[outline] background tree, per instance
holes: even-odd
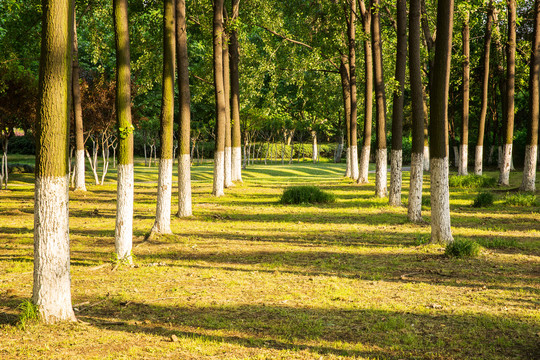
[[[469,87],[470,81],[470,39],[469,16],[469,9],[464,9],[462,13],[463,19],[462,39],[463,47],[463,81],[462,100],[463,104],[462,109],[462,132],[460,153],[460,157],[458,161],[458,175],[467,175],[468,159],[468,149],[469,127],[469,105],[470,91]]]

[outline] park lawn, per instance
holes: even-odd
[[[509,206],[503,203],[506,192],[514,192],[521,180],[521,173],[511,173],[512,189],[494,188],[496,203],[484,209],[471,206],[478,189],[451,189],[452,226],[455,238],[473,239],[484,246],[479,257],[460,259],[446,258],[442,246],[428,244],[430,226],[407,223],[406,209],[386,206],[387,200],[374,198],[373,174],[369,185],[359,185],[343,178],[344,164],[253,165],[243,172],[244,183],[227,190],[224,198],[211,197],[211,165],[193,166],[193,217],[184,219],[172,218],[173,235],[145,241],[155,213],[157,167],[145,168],[139,163],[136,172],[133,267],[115,265],[114,246],[115,201],[114,168],[104,186],[94,186],[89,172],[87,193],[70,192],[70,220],[73,304],[80,323],[43,325],[30,321],[21,323],[19,305],[32,294],[33,224],[33,188],[30,174],[13,174],[10,190],[0,192],[0,358],[64,358],[113,359],[156,358],[195,359],[322,359],[357,358],[410,359],[531,359],[540,357],[540,206]],[[288,206],[277,204],[284,187],[295,184],[316,185],[337,195],[334,204]],[[429,196],[429,175],[425,175],[424,195]],[[429,206],[427,200],[423,217],[429,221]],[[176,209],[176,187],[173,191],[173,213]],[[404,189],[408,188],[408,173],[404,173]]]

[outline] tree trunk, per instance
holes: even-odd
[[[178,81],[179,99],[179,110],[180,122],[178,138],[179,142],[178,181],[178,217],[186,217],[192,215],[191,173],[190,174],[191,158],[189,150],[190,146],[190,94],[189,81],[186,20],[186,11],[185,0],[176,0],[176,40]],[[197,145],[197,154],[198,152],[198,143]]]
[[[32,301],[37,306],[40,319],[48,323],[59,321],[76,321],[72,307],[71,294],[69,230],[69,198],[68,151],[69,147],[70,87],[72,66],[74,2],[69,0],[49,0],[43,8],[42,41],[40,63],[38,120],[36,128],[36,167],[34,223],[34,277]]]
[[[364,94],[365,98],[363,144],[361,154],[359,172],[359,176],[357,180],[358,184],[368,183],[369,163],[371,146],[373,102],[373,58],[371,40],[371,12],[365,6],[364,1],[359,2],[361,8],[363,29],[365,34],[364,47],[365,73],[365,83]]]
[[[389,196],[389,204],[393,206],[401,206],[402,172],[402,138],[403,124],[404,88],[406,71],[407,49],[407,9],[405,0],[397,0],[396,6],[397,10],[397,36],[396,63],[395,79],[399,82],[399,86],[394,93],[393,100],[392,135],[391,170],[391,176]]]
[[[156,216],[154,224],[149,234],[172,234],[170,226],[171,208],[173,152],[174,110],[174,89],[175,67],[175,0],[165,0],[163,14],[163,58],[162,81],[162,92],[160,126],[160,153],[158,183],[156,210]]]
[[[506,90],[505,94],[506,100],[505,125],[505,140],[503,148],[503,156],[499,179],[499,184],[505,186],[509,186],[509,180],[512,158],[513,129],[514,127],[514,103],[515,81],[516,35],[516,0],[508,0],[508,35],[507,58]]]
[[[213,7],[214,12],[213,21],[213,51],[214,55],[213,59],[215,91],[216,121],[216,138],[214,158],[213,189],[212,194],[217,197],[224,195],[224,163],[225,133],[226,111],[224,91],[223,70],[223,0],[215,0]]]
[[[463,43],[463,99],[462,122],[462,132],[460,156],[458,166],[458,175],[467,175],[468,171],[468,137],[469,115],[469,101],[470,93],[469,89],[470,67],[470,45],[469,14],[467,10],[464,15],[464,24],[462,33]]]
[[[118,126],[119,147],[117,179],[117,206],[115,236],[115,244],[117,260],[132,264],[133,213],[134,191],[133,146],[133,128],[131,116],[131,89],[129,37],[127,0],[113,0],[113,10],[115,33],[116,55],[116,115]]]
[[[340,72],[342,88],[342,95],[344,106],[345,125],[347,137],[346,163],[346,170],[345,177],[352,177],[352,174],[350,158],[351,136],[350,126],[351,122],[351,111],[350,88],[350,84],[348,63],[348,59],[346,55],[342,54],[340,60]]]
[[[348,24],[348,30],[349,66],[350,92],[351,109],[350,110],[351,114],[350,121],[350,131],[351,141],[349,146],[350,154],[351,177],[354,179],[358,179],[359,175],[358,161],[357,136],[357,95],[356,72],[356,1],[350,1],[350,20]]]
[[[448,96],[451,55],[452,33],[454,0],[439,0],[437,12],[437,33],[434,62],[432,73],[431,99],[429,132],[430,136],[431,196],[431,241],[438,243],[449,243],[453,241],[450,223],[449,191],[448,176]]]
[[[316,163],[318,160],[318,152],[317,139],[317,135],[316,131],[311,131],[312,141],[312,159],[313,163]]]
[[[231,97],[232,135],[232,162],[231,166],[232,170],[232,180],[242,182],[242,174],[241,176],[242,166],[241,139],[240,113],[239,112],[240,108],[239,99],[239,73],[238,69],[239,63],[239,48],[237,30],[233,29],[231,32],[230,45],[230,65]],[[239,15],[239,6],[240,0],[232,0],[232,15],[233,19],[237,19]]]
[[[524,191],[535,191],[536,172],[538,151],[538,129],[540,114],[540,0],[536,0],[534,10],[535,17],[534,28],[534,35],[532,45],[530,71],[530,117],[527,130],[527,141],[524,166],[521,188]]]
[[[74,171],[75,191],[86,191],[85,180],[85,159],[84,140],[83,123],[79,78],[80,68],[79,70],[78,55],[78,48],[76,22],[74,19],[73,24],[73,51],[72,74],[72,102],[75,126],[75,140],[76,146]]]
[[[380,26],[380,0],[374,0],[372,3],[372,36],[373,56],[374,70],[377,117],[376,126],[376,176],[375,193],[377,197],[385,197],[387,194],[387,161],[386,138],[386,106],[385,89],[383,67],[382,48]]]
[[[490,1],[488,9],[484,43],[483,65],[484,69],[482,83],[482,95],[481,110],[479,122],[478,138],[475,153],[475,175],[482,175],[483,165],[483,151],[485,126],[488,104],[489,74],[490,53],[493,17],[493,8],[492,1]]]
[[[225,109],[225,140],[224,163],[224,187],[227,188],[233,186],[232,177],[232,165],[231,130],[230,85],[230,73],[229,50],[229,38],[225,30],[222,35],[223,37],[223,79],[224,87]]]

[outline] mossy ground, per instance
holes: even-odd
[[[494,206],[480,209],[471,206],[477,190],[451,189],[452,224],[454,237],[471,239],[486,245],[479,257],[460,259],[445,258],[443,245],[428,245],[430,226],[407,223],[405,207],[395,208],[386,205],[387,200],[375,198],[373,182],[361,186],[343,179],[344,165],[297,163],[290,165],[256,165],[243,172],[244,183],[227,190],[224,198],[211,197],[211,165],[193,166],[194,216],[186,219],[172,218],[173,235],[143,242],[154,220],[157,168],[136,167],[134,238],[135,267],[114,266],[115,183],[94,187],[87,176],[88,192],[70,192],[70,231],[72,255],[72,296],[79,323],[51,325],[26,323],[24,328],[17,325],[20,303],[31,296],[33,249],[33,190],[31,174],[13,174],[11,188],[0,193],[0,358],[78,358],[101,359],[167,358],[184,359],[319,359],[356,358],[412,359],[539,359],[540,327],[540,207],[509,207],[502,204],[508,188],[498,190]],[[277,202],[285,186],[313,184],[336,195],[337,201],[331,205],[282,206]],[[522,174],[514,172],[510,182],[517,188]],[[426,173],[424,193],[429,196],[429,177]],[[429,220],[429,207],[423,208],[424,219]],[[408,188],[408,173],[404,174],[404,189]]]

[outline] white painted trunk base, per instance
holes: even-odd
[[[34,239],[34,264],[33,303],[38,307],[40,319],[48,324],[58,321],[77,321],[72,308],[71,293],[69,229],[69,175],[62,177],[54,177],[36,178],[35,183]]]
[[[358,154],[358,150],[356,145],[350,146],[351,150],[350,158],[351,166],[351,178],[354,179],[358,179],[359,173]]]
[[[392,206],[401,206],[401,200],[402,178],[402,150],[391,150],[391,174],[389,194],[389,204]]]
[[[408,201],[408,217],[409,221],[414,222],[419,222],[423,221],[421,214],[422,197],[423,174],[424,164],[423,153],[412,153],[411,156],[410,185]]]
[[[225,148],[224,157],[224,188],[228,188],[234,185],[232,181],[232,149],[231,147],[227,147]]]
[[[180,154],[179,158],[178,171],[178,210],[177,217],[185,217],[192,216],[192,202],[191,179],[190,169],[191,163],[190,154]]]
[[[382,198],[387,195],[387,149],[376,149],[376,176],[375,193],[377,197]]]
[[[224,151],[215,151],[214,163],[213,184],[213,188],[212,195],[219,197],[224,195]]]
[[[432,158],[430,163],[431,169],[431,241],[434,243],[439,243],[446,244],[453,241],[451,230],[449,198],[449,171],[448,158]]]
[[[469,145],[465,144],[461,146],[461,150],[459,159],[458,174],[459,175],[467,175],[468,173],[468,146]]]
[[[429,171],[430,169],[430,159],[429,154],[430,154],[429,150],[429,146],[424,146],[424,152],[423,157],[424,165],[424,171]]]
[[[231,166],[232,170],[232,180],[242,182],[242,177],[241,173],[242,169],[242,151],[241,147],[233,147],[232,150],[232,162]]]
[[[172,177],[173,159],[160,159],[159,162],[158,189],[157,195],[156,214],[155,222],[151,230],[151,233],[164,234],[171,234],[172,232],[170,227],[171,207]]]
[[[346,154],[346,170],[345,177],[351,178],[351,170],[350,153],[350,147],[347,147],[345,152]]]
[[[483,146],[476,146],[475,151],[475,167],[474,171],[475,175],[482,175],[483,169]]]
[[[499,180],[499,184],[505,186],[509,186],[509,178],[512,162],[512,144],[505,144],[503,148],[503,152],[501,160],[501,166]]]
[[[524,191],[535,191],[536,171],[537,158],[538,154],[538,149],[537,145],[526,145],[525,156],[523,175],[523,178],[521,188]]]
[[[85,180],[85,153],[84,149],[82,150],[76,150],[75,157],[74,175],[75,187],[75,191],[86,191]]]
[[[453,146],[454,156],[454,165],[457,169],[459,167],[460,157],[459,147],[457,146]]]
[[[361,153],[359,172],[359,176],[356,181],[360,184],[365,184],[369,182],[368,178],[369,168],[370,149],[370,145],[366,145],[368,146],[363,146]]]
[[[133,164],[119,164],[117,170],[117,209],[116,216],[115,239],[115,247],[118,260],[130,264],[132,263],[132,257],[131,252],[132,248],[133,226],[133,213],[134,191],[134,171]]]

